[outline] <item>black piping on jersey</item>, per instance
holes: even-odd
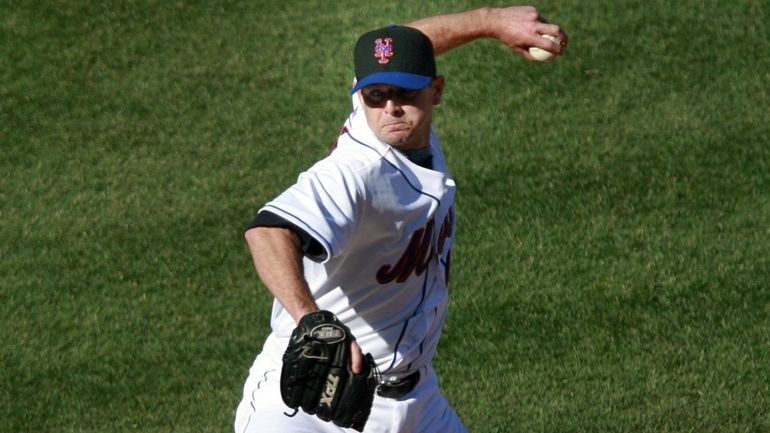
[[[423,355],[424,349],[424,345],[425,339],[424,339],[420,342],[419,347],[419,353],[418,357]],[[434,307],[433,312],[433,314],[437,316],[438,314],[438,307]],[[406,370],[408,371],[411,370],[412,365],[411,361],[407,366]]]
[[[297,220],[302,222],[306,224],[308,230],[312,231],[316,238],[322,240],[325,244],[326,248],[329,252],[329,258],[334,256],[332,247],[330,242],[322,236],[319,232],[315,230],[311,227],[307,225],[305,221],[295,215],[280,208],[274,205],[268,204],[265,205],[265,209],[270,208],[275,209],[281,212],[291,216]]]
[[[421,293],[421,298],[414,312],[410,318],[406,320],[400,334],[394,349],[393,353],[393,357],[390,366],[380,373],[387,373],[391,369],[392,369],[396,361],[396,357],[398,352],[398,349],[408,327],[408,325],[412,318],[416,317],[418,311],[420,311],[420,307],[423,303],[426,297],[426,290],[427,286],[428,278],[430,274],[426,268],[425,277]],[[422,346],[422,341],[419,345]],[[411,366],[411,362],[409,365]]]
[[[424,345],[425,339],[424,339],[420,342],[419,347],[419,351],[418,358],[423,355],[424,349]],[[411,369],[413,362],[411,362],[407,365],[406,369],[407,371],[411,370]],[[438,315],[438,307],[434,307],[434,315]]]
[[[375,152],[386,162],[402,175],[402,176],[410,187],[420,194],[430,197],[437,202],[439,209],[441,205],[440,199],[414,186],[404,172],[398,167],[386,158],[371,146],[353,136],[349,129],[345,132],[353,141]],[[425,298],[425,294],[429,272],[426,272],[425,282],[423,283],[422,295],[421,299],[414,313],[405,323],[393,352],[393,359],[390,366],[382,373],[384,373],[391,369],[394,366],[398,349],[411,319],[415,317]]]
[[[449,275],[451,263],[451,248],[447,255],[446,259],[441,258],[440,260],[443,265],[444,265],[444,269],[446,270],[445,275],[445,284],[448,289],[449,287],[449,283],[450,275]]]
[[[382,159],[390,165],[403,176],[409,186],[417,192],[421,194],[429,197],[433,199],[437,202],[439,207],[442,205],[440,199],[418,188],[411,183],[408,176],[399,168],[394,164],[390,161],[386,159],[384,155],[380,154],[376,149],[362,141],[354,137],[349,130],[345,132],[352,140],[361,145],[373,151],[379,155]]]
[[[386,162],[402,175],[409,186],[417,192],[431,198],[437,202],[439,209],[441,206],[441,200],[438,198],[418,188],[411,183],[408,176],[398,167],[386,158],[371,146],[353,136],[348,128],[345,132],[353,141],[375,152]],[[426,275],[422,291],[422,297],[414,313],[405,323],[393,352],[393,359],[390,366],[384,371],[382,373],[388,372],[394,366],[399,347],[411,319],[415,317],[425,299],[425,294],[427,285],[428,275],[431,273],[426,271],[425,275]],[[419,344],[421,348],[424,340]]]
[[[256,412],[256,408],[255,403],[256,399],[255,395],[258,390],[261,389],[261,386],[268,381],[267,374],[277,371],[274,369],[270,369],[263,372],[263,378],[258,382],[256,387],[253,391],[251,395],[250,407],[252,408],[252,412],[249,416],[243,430],[245,432],[248,428],[248,427],[251,422],[253,416]]]

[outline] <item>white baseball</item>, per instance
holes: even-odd
[[[545,62],[549,61],[553,59],[555,55],[550,52],[537,47],[530,47],[528,50],[531,56],[536,60],[541,62]],[[561,42],[559,38],[548,34],[544,34],[543,37],[548,39],[558,44]]]

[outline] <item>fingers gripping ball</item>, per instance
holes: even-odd
[[[293,332],[288,346],[283,356],[283,366],[281,376],[281,393],[284,403],[290,408],[302,410],[325,421],[331,421],[342,427],[349,427],[362,431],[370,413],[377,382],[375,366],[370,353],[364,357],[364,368],[360,374],[354,374],[350,369],[350,347],[354,338],[348,328],[338,320],[332,312],[320,311],[304,315]]]
[[[528,50],[533,59],[542,62],[547,62],[553,59],[555,55],[550,52],[537,47],[530,47]],[[561,40],[557,37],[543,33],[542,37],[550,40],[555,43],[560,44]]]

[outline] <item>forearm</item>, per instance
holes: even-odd
[[[503,8],[481,8],[455,13],[432,16],[408,23],[407,26],[416,28],[428,36],[432,42],[437,56],[474,40],[482,38],[495,38],[529,59],[531,58],[526,50],[530,47],[537,47],[560,55],[567,43],[567,36],[559,26],[548,22],[541,17],[537,9],[531,6],[514,6]],[[560,39],[561,43],[556,44],[540,36],[544,34],[553,35]]]
[[[288,229],[273,227],[257,227],[247,231],[245,235],[252,257],[255,268],[262,282],[293,318],[297,322],[307,313],[319,310],[303,276],[302,256],[299,238],[295,233]]]
[[[423,18],[406,25],[418,29],[430,38],[433,43],[435,55],[439,55],[476,39],[492,36],[488,24],[489,20],[490,8],[480,8],[462,12],[440,15]]]

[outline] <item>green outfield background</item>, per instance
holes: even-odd
[[[449,317],[435,362],[446,396],[472,432],[770,432],[770,1],[566,1],[536,2],[543,15],[564,27],[571,39],[567,55],[550,64],[531,64],[493,40],[478,41],[439,58],[438,67],[447,78],[446,94],[435,121],[458,185],[458,211]],[[324,155],[348,112],[352,46],[358,34],[378,26],[500,2],[458,1],[4,1],[0,6],[0,432],[229,432],[246,373],[268,330],[270,298],[253,271],[241,232],[261,204],[291,184],[301,170]]]

